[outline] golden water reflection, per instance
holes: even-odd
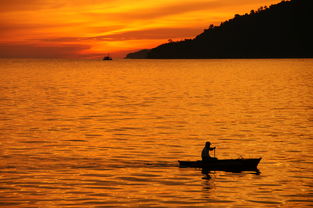
[[[261,60],[118,60],[113,62],[61,60],[5,60],[0,60],[0,158],[0,205],[6,207],[141,207],[280,207],[310,207],[313,202],[312,184],[313,114],[313,63],[311,59]],[[208,178],[199,169],[178,169],[176,160],[198,160],[205,140],[210,140],[216,147],[217,158],[263,157],[259,167],[261,174],[221,172],[210,173]]]

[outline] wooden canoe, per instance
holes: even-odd
[[[262,158],[250,158],[244,159],[240,158],[242,159],[214,159],[206,161],[199,160],[197,161],[178,161],[180,167],[188,167],[201,168],[205,168],[209,170],[234,170],[238,171],[251,170],[257,170],[257,167],[259,163]]]

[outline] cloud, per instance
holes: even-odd
[[[27,0],[27,2],[24,0],[1,0],[0,3],[0,12],[4,12],[21,11],[32,11],[40,9],[49,8],[55,8],[60,7],[63,5],[61,4],[56,4],[54,1],[50,0]]]
[[[78,24],[69,23],[57,24],[47,24],[43,23],[33,24],[25,23],[21,23],[13,22],[15,23],[5,22],[0,22],[0,26],[1,32],[0,37],[5,33],[10,33],[11,35],[18,32],[19,34],[30,31],[30,32],[34,33],[34,31],[41,31],[47,29],[52,29],[72,26],[77,26]]]
[[[190,38],[195,36],[201,32],[202,32],[202,28],[152,28],[148,29],[138,30],[133,31],[129,31],[121,32],[113,34],[99,36],[83,37],[60,37],[56,38],[36,39],[32,39],[35,41],[56,42],[63,43],[70,42],[93,41],[116,41],[137,40],[160,39],[170,39],[168,38],[177,39]]]
[[[186,2],[176,1],[173,3],[169,3],[166,5],[161,5],[157,7],[153,6],[154,7],[149,7],[149,3],[146,8],[143,8],[134,10],[130,10],[121,12],[108,12],[98,13],[100,12],[94,13],[84,13],[87,15],[95,17],[104,20],[108,19],[111,20],[120,20],[124,21],[135,20],[142,20],[159,18],[167,16],[182,14],[184,13],[197,11],[217,8],[223,5],[220,1],[192,1]]]
[[[192,37],[201,32],[201,28],[150,28],[152,29],[147,29],[123,32],[109,35],[101,36],[97,37],[100,39],[125,40],[129,40],[148,39],[160,39],[177,38],[181,38]]]
[[[56,9],[68,7],[72,8],[83,7],[90,5],[100,4],[104,2],[103,0],[91,0],[93,1],[87,0],[26,0],[0,0],[0,12],[24,11],[32,11],[44,9]],[[105,0],[105,5],[111,2],[115,2],[118,0]]]
[[[79,57],[81,51],[91,48],[87,45],[71,44],[73,45],[57,45],[43,46],[32,44],[21,44],[15,43],[17,44],[0,44],[0,57],[3,58],[15,57],[18,58],[35,58],[33,57],[42,58],[70,58]]]
[[[140,20],[144,21],[149,20],[159,19],[171,16],[177,16],[183,19],[185,18],[189,19],[192,18],[192,13],[194,14],[198,13],[203,14],[207,13],[209,17],[211,14],[228,13],[234,14],[238,11],[244,10],[244,11],[248,12],[252,9],[256,9],[255,6],[260,5],[265,5],[269,4],[269,0],[240,0],[236,1],[230,0],[205,0],[183,1],[173,0],[167,2],[163,4],[159,3],[160,4],[145,2],[144,6],[140,5],[140,7],[135,9],[134,8],[130,8],[126,10],[121,9],[120,11],[114,12],[109,12],[104,9],[101,13],[98,9],[97,12],[93,12],[85,13],[84,14],[96,19],[104,21],[115,21],[130,22]],[[272,0],[270,2],[278,2],[281,0]],[[222,21],[225,17],[221,16]],[[134,2],[135,5],[139,3]]]

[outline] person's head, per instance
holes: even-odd
[[[205,146],[208,147],[210,147],[211,143],[210,142],[206,142]]]

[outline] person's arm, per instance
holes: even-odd
[[[212,150],[216,149],[216,147],[215,147],[211,148],[209,149]]]

